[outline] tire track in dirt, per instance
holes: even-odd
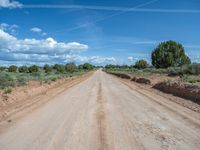
[[[172,106],[164,101],[160,101],[155,98],[154,98],[148,93],[143,92],[145,91],[141,91],[141,89],[134,88],[128,83],[122,80],[119,81],[122,83],[132,90],[133,90],[148,98],[150,100],[154,102],[168,110],[172,113],[174,114],[178,114],[182,119],[187,120],[190,124],[192,123],[195,128],[200,128],[200,125],[198,121],[197,123],[195,119],[194,121],[193,118],[178,111],[172,107],[169,106]],[[174,103],[171,101],[169,101],[170,104],[170,102]],[[158,96],[160,97],[159,94]],[[148,92],[147,90],[146,92]]]
[[[97,103],[97,110],[96,114],[97,122],[97,127],[98,137],[97,137],[99,142],[99,146],[98,149],[101,150],[110,150],[114,149],[113,147],[113,143],[109,141],[111,140],[109,135],[110,135],[111,132],[110,131],[109,125],[106,115],[106,101],[102,96],[102,85],[100,82],[98,86]]]

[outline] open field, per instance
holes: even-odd
[[[69,86],[69,83],[62,86],[62,91],[56,92],[58,88],[54,87],[51,91],[40,97],[39,105],[35,105],[35,108],[28,107],[12,115],[5,120],[0,122],[0,147],[4,150],[13,150],[17,148],[21,150],[34,149],[84,149],[88,150],[101,149],[131,149],[190,149],[198,150],[200,147],[200,117],[199,113],[191,110],[170,100],[166,97],[149,90],[142,88],[135,83],[115,77],[99,70],[82,80],[73,80],[73,86]],[[40,102],[46,99],[48,99],[44,104]]]

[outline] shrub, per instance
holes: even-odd
[[[12,92],[12,88],[9,87],[4,89],[4,94],[10,94]]]
[[[200,64],[194,63],[196,64],[186,65],[181,67],[181,72],[184,74],[198,75],[200,74]]]
[[[28,76],[18,76],[17,79],[17,86],[19,86],[26,85],[29,80]]]
[[[7,69],[6,67],[0,67],[0,71],[3,71]]]
[[[16,72],[17,71],[17,67],[18,66],[13,65],[9,66],[8,71],[11,72]]]
[[[45,73],[49,73],[52,72],[52,67],[50,65],[46,64],[46,66],[45,64],[43,68],[45,72]]]
[[[74,63],[69,63],[65,65],[65,69],[67,72],[71,72],[71,73],[76,71],[77,67]]]
[[[153,51],[151,56],[152,60],[152,65],[156,67],[157,68],[161,68],[176,67],[181,66],[186,64],[190,64],[191,62],[188,56],[186,56],[185,51],[182,45],[174,41],[167,41],[159,44],[157,48]]]
[[[33,65],[28,68],[29,73],[34,73],[39,71],[39,67],[35,65]]]
[[[57,72],[61,73],[64,73],[65,71],[65,66],[60,64],[56,64],[53,66],[53,70],[54,68]]]
[[[16,77],[13,75],[12,75],[9,73],[2,72],[0,75],[0,88],[3,89],[7,87],[12,87],[16,86]]]
[[[56,81],[57,79],[58,78],[54,77],[50,80],[52,81]]]
[[[28,73],[29,71],[28,67],[26,66],[22,66],[18,68],[18,71],[22,73]]]
[[[83,65],[83,69],[86,70],[92,70],[93,69],[93,65],[89,64],[90,63],[86,63],[84,64]]]
[[[143,60],[140,60],[136,62],[134,67],[138,69],[144,69],[148,67],[148,65],[147,61]]]

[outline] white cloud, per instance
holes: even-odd
[[[16,37],[8,33],[1,29],[0,30],[0,63],[3,64],[7,65],[12,64],[25,65],[36,64],[40,65],[49,64],[61,63],[74,62],[78,64],[80,64],[88,62],[96,65],[115,64],[116,64],[117,60],[113,57],[91,56],[83,56],[78,53],[88,49],[88,45],[77,43],[79,42],[73,42],[67,43],[63,42],[59,42],[54,39],[50,37],[46,39],[41,40],[33,39],[19,39]]]
[[[42,31],[43,30],[37,27],[34,27],[30,29],[30,31],[38,33],[41,33]]]
[[[88,49],[88,45],[77,43],[79,42],[72,42],[68,43],[64,42],[58,42],[54,39],[51,37],[50,37],[46,39],[39,40],[35,39],[18,39],[12,35],[11,35],[0,29],[0,51],[6,51],[15,53],[32,54],[64,54],[69,53],[80,52]]]
[[[0,63],[3,64],[7,65],[12,64],[25,65],[36,64],[40,65],[49,64],[61,63],[74,62],[78,64],[80,64],[88,62],[97,65],[114,64],[118,63],[114,57],[92,56],[84,56],[80,55],[80,52],[82,52],[88,49],[88,45],[83,44],[76,42],[68,42],[70,43],[56,41],[54,38],[50,37],[49,38],[40,40],[36,39],[19,39],[16,37],[8,33],[2,29],[0,29]]]
[[[132,62],[139,60],[139,58],[131,56],[129,56],[128,59],[131,63]]]
[[[47,34],[45,31],[44,33],[42,29],[37,27],[34,27],[29,30],[32,32],[37,33],[43,36],[46,36]]]
[[[16,1],[8,0],[0,0],[0,9],[1,7],[4,8],[21,8],[23,6],[20,2]]]
[[[17,28],[18,30],[19,26],[14,24],[12,25],[7,24],[5,23],[1,23],[0,25],[0,29],[1,29],[8,32],[12,34],[16,34],[17,32]]]
[[[63,62],[74,62],[79,63],[79,64],[88,62],[96,65],[100,65],[111,64],[116,64],[117,62],[117,61],[114,57],[110,57],[94,56],[90,56],[90,57],[78,55],[66,55],[65,57],[65,61]]]

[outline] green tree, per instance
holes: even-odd
[[[174,41],[170,41],[163,42],[159,44],[157,48],[153,51],[151,56],[152,60],[152,65],[156,67],[157,68],[163,68],[174,67],[178,67],[186,64],[190,64],[191,62],[188,56],[186,56],[184,48],[182,45]]]
[[[52,67],[50,65],[46,64],[45,64],[43,68],[46,74],[47,73],[52,72]]]
[[[3,71],[7,69],[6,67],[1,66],[0,69],[0,71]]]
[[[34,73],[39,71],[39,67],[37,65],[33,65],[28,68],[29,73]]]
[[[65,65],[65,69],[67,72],[71,72],[71,73],[76,71],[77,67],[74,63],[69,63]]]
[[[22,66],[18,68],[18,71],[22,73],[28,73],[29,71],[27,66]]]
[[[84,65],[83,63],[83,69],[86,70],[92,70],[93,69],[93,65],[89,63],[85,63]]]
[[[54,68],[57,72],[64,73],[65,71],[65,66],[61,64],[56,64],[53,66],[53,70]]]
[[[148,67],[148,65],[147,61],[143,60],[139,60],[135,63],[134,67],[138,69],[144,69]]]
[[[18,67],[14,65],[10,65],[12,66],[9,66],[8,71],[11,72],[16,72]]]

